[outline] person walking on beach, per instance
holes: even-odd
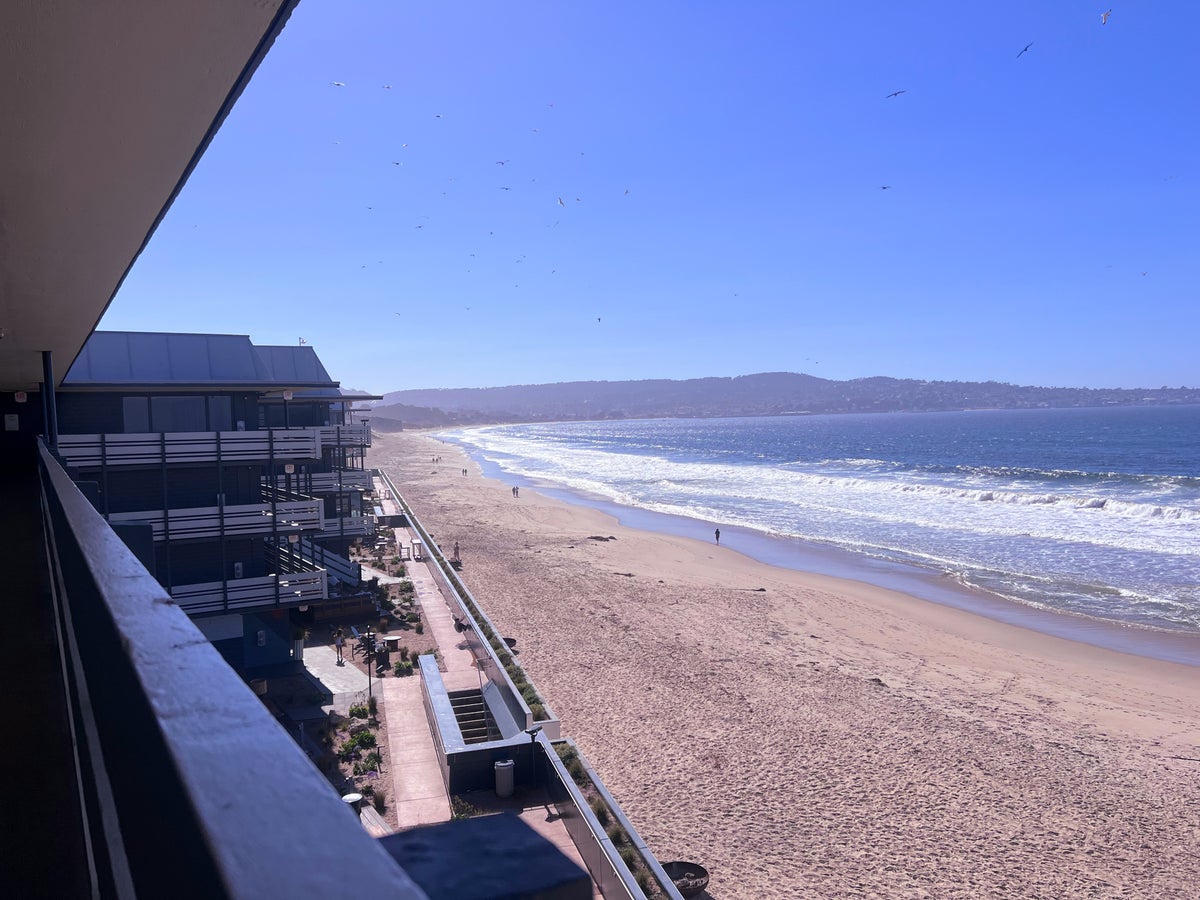
[[[336,654],[336,660],[338,665],[344,665],[344,659],[343,654],[344,638],[342,630],[339,628],[336,632],[334,642]]]
[[[720,530],[718,527],[715,531],[715,542],[719,547],[720,539]]]

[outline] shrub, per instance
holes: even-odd
[[[411,611],[406,614],[405,618],[407,622],[414,623],[420,623],[420,616],[418,612],[414,611]]]
[[[473,817],[481,814],[483,811],[459,795],[451,795],[452,819],[464,819]]]
[[[377,812],[383,814],[386,810],[386,791],[381,787],[374,792],[372,799],[373,805]]]
[[[575,781],[579,784],[586,782],[587,778],[586,770],[581,760],[576,757],[571,760],[566,766],[569,773]]]
[[[640,855],[634,847],[628,845],[622,847],[619,852],[622,859],[631,872],[636,869],[640,860]]]
[[[627,843],[627,836],[622,828],[617,824],[613,822],[606,830],[607,835],[615,847],[621,847]]]
[[[369,713],[367,704],[355,704],[350,707],[349,712],[349,716],[353,719],[364,719],[368,718]]]
[[[424,633],[424,628],[423,623],[418,621],[415,626],[415,630],[416,634],[421,635]]]
[[[539,702],[535,702],[530,704],[529,704],[531,713],[535,721],[548,719],[548,715],[546,712],[543,704]]]
[[[598,821],[602,827],[606,827],[609,823],[610,819],[609,811],[607,805],[600,796],[594,796],[591,800],[589,804]]]
[[[368,708],[371,716],[377,715],[377,710],[378,702],[377,697],[371,696],[368,701]]]

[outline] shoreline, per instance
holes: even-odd
[[[868,585],[1054,637],[1149,659],[1200,667],[1200,633],[1141,626],[1029,605],[1011,598],[953,580],[948,574],[914,564],[880,559],[865,554],[795,538],[784,538],[736,525],[721,525],[723,536],[740,538],[735,545],[725,544],[761,564]],[[506,471],[499,464],[482,458],[481,450],[448,440],[479,467],[483,475],[509,485],[528,487],[569,504],[604,512],[628,528],[704,541],[710,539],[715,523],[685,516],[632,507]],[[433,440],[440,429],[418,432]]]
[[[1190,840],[1200,793],[1200,670],[1070,641],[866,584],[769,565],[708,541],[630,528],[602,511],[560,500],[523,485],[518,499],[503,482],[485,477],[461,448],[422,433],[377,434],[369,465],[386,468],[439,545],[462,544],[462,577],[494,623],[519,641],[523,666],[660,860],[696,859],[713,873],[712,894],[724,898],[779,896],[1075,896],[1191,897],[1198,867]]]

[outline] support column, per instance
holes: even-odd
[[[58,433],[55,390],[55,382],[53,368],[52,351],[44,350],[42,354],[43,383],[42,390],[44,399],[45,423],[45,436],[49,449],[57,453]]]

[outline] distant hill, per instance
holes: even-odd
[[[410,428],[494,423],[643,418],[753,416],[831,413],[1082,407],[1129,405],[1200,404],[1200,388],[1106,389],[1033,387],[994,382],[926,381],[880,377],[835,381],[797,373],[763,373],[735,377],[677,380],[598,381],[483,388],[407,390],[388,393],[375,403],[372,415],[402,422]]]

